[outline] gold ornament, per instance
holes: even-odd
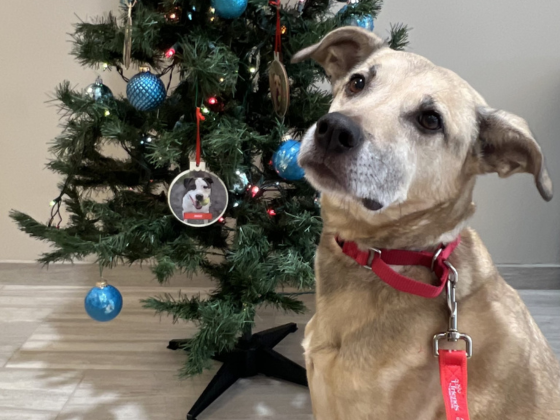
[[[276,114],[282,117],[286,114],[289,106],[290,90],[288,76],[284,66],[279,59],[279,55],[275,54],[275,57],[270,66],[269,71],[269,80],[273,106]]]

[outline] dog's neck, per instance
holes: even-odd
[[[324,222],[324,233],[338,235],[343,239],[357,242],[360,246],[390,249],[433,249],[441,244],[453,241],[460,233],[475,210],[475,206],[472,200],[473,180],[472,185],[468,185],[455,197],[444,202],[431,204],[406,202],[398,205],[394,205],[379,213],[372,214],[362,209],[358,203],[343,202],[327,195],[322,197],[322,214]]]

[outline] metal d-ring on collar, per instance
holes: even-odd
[[[472,358],[472,341],[471,337],[458,331],[458,316],[456,296],[456,286],[458,279],[458,273],[454,266],[447,261],[443,261],[450,271],[446,287],[447,297],[447,303],[450,313],[448,331],[434,335],[433,342],[434,356],[439,358],[439,341],[445,339],[449,342],[456,342],[460,340],[465,341],[467,358]]]
[[[382,252],[382,251],[376,248],[371,247],[367,249],[372,252],[370,252],[368,256],[367,264],[362,266],[364,267],[372,271],[373,271],[372,266],[376,253],[380,259],[381,258]]]

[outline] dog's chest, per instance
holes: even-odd
[[[306,334],[305,351],[309,383],[316,412],[316,418],[322,420],[346,420],[375,419],[408,420],[412,418],[419,420],[439,420],[439,413],[443,408],[439,386],[437,362],[424,348],[400,347],[390,352],[382,352],[378,349],[391,346],[374,346],[378,350],[369,347],[359,340],[339,346],[330,346],[320,340],[313,330],[308,330]],[[414,412],[409,411],[414,407]]]
[[[305,352],[312,397],[317,410],[325,410],[321,415],[316,414],[316,419],[327,420],[392,419],[438,420],[443,412],[437,360],[432,355],[432,338],[435,330],[446,328],[442,301],[432,300],[430,306],[426,306],[426,302],[395,295],[394,291],[364,278],[366,270],[346,271],[344,283],[335,289],[322,288],[324,282],[335,281],[331,276],[336,275],[336,271],[322,271],[320,281],[316,315],[306,330]],[[318,398],[324,403],[315,404]],[[410,407],[415,407],[414,412],[410,412]]]

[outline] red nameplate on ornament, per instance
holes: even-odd
[[[212,220],[213,218],[212,214],[210,213],[185,213],[187,212],[183,213],[184,220]]]

